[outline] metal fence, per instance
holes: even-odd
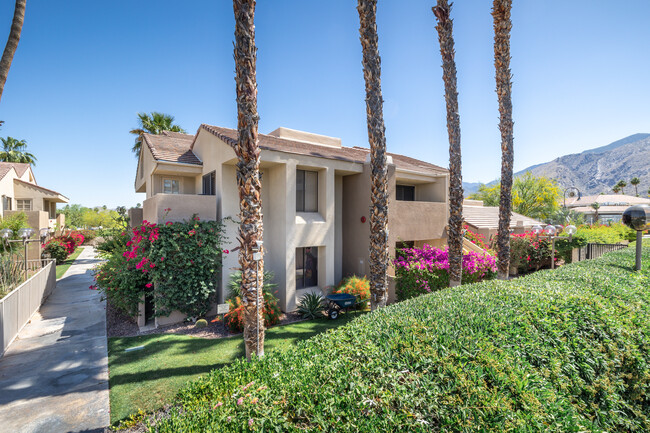
[[[21,330],[39,308],[44,300],[50,295],[56,284],[56,268],[54,260],[46,259],[46,261],[38,260],[32,260],[33,264],[28,263],[28,270],[37,271],[23,283],[0,300],[0,356],[2,356]]]
[[[583,247],[578,250],[578,261],[598,258],[606,253],[623,249],[627,248],[627,245],[621,244],[609,244],[589,243]]]

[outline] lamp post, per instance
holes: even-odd
[[[563,206],[566,210],[566,203],[567,193],[569,193],[569,197],[572,198],[576,196],[577,195],[579,200],[581,196],[581,195],[580,191],[575,187],[569,187],[564,190],[564,206]]]
[[[262,258],[262,253],[263,241],[256,241],[256,248],[254,248],[253,259],[256,263],[256,336],[257,340],[256,349],[256,355],[259,359],[260,355],[260,301],[259,267],[259,263]]]
[[[555,226],[550,224],[543,228],[538,225],[533,226],[531,230],[538,238],[543,234],[551,241],[551,269],[555,269],[555,241],[561,237],[556,235],[558,235],[564,231],[566,231],[569,236],[569,241],[571,241],[573,234],[577,233],[577,229],[574,225],[570,225],[565,228],[560,225]]]

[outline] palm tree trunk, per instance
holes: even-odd
[[[376,23],[376,0],[359,0],[357,9],[360,17],[360,38],[362,46],[364,74],[366,94],[367,125],[371,157],[371,197],[370,226],[370,275],[371,309],[374,310],[385,306],[387,301],[387,273],[389,261],[388,244],[388,208],[387,167],[385,129],[383,117],[383,100],[381,90],[381,62],[378,49],[378,37]]]
[[[262,292],[264,263],[261,259],[257,270],[253,255],[257,241],[261,241],[263,233],[261,199],[261,185],[259,173],[260,151],[258,144],[258,126],[256,70],[256,55],[254,22],[255,0],[233,0],[233,8],[236,21],[235,36],[235,47],[236,85],[238,116],[238,141],[234,151],[238,157],[237,168],[237,180],[240,202],[239,259],[242,275],[241,287],[242,301],[244,305],[244,335],[246,355],[249,360],[253,354],[264,356],[264,342],[263,297]],[[261,288],[258,297],[257,287]]]
[[[457,75],[454,57],[453,21],[450,17],[451,8],[447,0],[438,0],[437,5],[432,9],[438,23],[436,29],[438,33],[442,60],[443,76],[447,114],[447,125],[449,140],[449,156],[450,160],[449,169],[449,214],[448,231],[450,287],[461,285],[462,273],[462,245],[463,239],[462,226],[463,222],[462,209],[463,198],[460,129],[460,121],[458,109]]]
[[[512,0],[494,0],[492,13],[494,21],[494,29],[495,33],[494,44],[496,79],[496,86],[498,98],[500,118],[499,128],[501,135],[502,161],[500,198],[499,205],[499,221],[497,237],[498,257],[498,279],[507,280],[509,275],[510,251],[510,229],[513,174],[513,128],[511,91],[510,50],[511,12]]]
[[[24,20],[26,4],[26,0],[16,0],[14,14],[10,33],[2,56],[0,60],[0,98],[1,98],[8,75],[11,64],[18,45]]]

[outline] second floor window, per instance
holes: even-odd
[[[202,195],[216,195],[216,175],[214,171],[210,173],[203,176],[202,179],[203,188]]]
[[[314,171],[301,170],[297,170],[296,175],[296,212],[318,212],[318,172]]]
[[[179,194],[180,192],[180,184],[179,180],[175,179],[163,179],[163,193],[166,194]]]
[[[415,186],[407,185],[396,185],[396,199],[403,201],[415,201]]]
[[[16,200],[17,210],[20,211],[31,211],[32,209],[32,200],[30,199],[18,199]]]

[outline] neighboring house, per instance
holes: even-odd
[[[484,236],[487,244],[497,234],[499,222],[499,207],[484,206],[482,200],[465,200],[463,204],[463,217],[470,230]],[[533,226],[538,225],[544,226],[543,223],[532,218],[513,212],[511,214],[510,228],[515,233],[522,233],[530,230]]]
[[[57,215],[56,210],[57,203],[68,203],[69,199],[61,194],[38,185],[36,181],[30,164],[24,163],[18,163],[0,162],[0,219],[22,212],[26,213],[28,225],[38,232],[42,228],[57,229],[63,229],[66,217],[62,214]],[[40,244],[32,242],[28,250],[28,259],[40,259]]]
[[[267,135],[260,134],[262,199],[264,232],[265,269],[273,272],[278,285],[280,304],[283,311],[292,311],[303,294],[337,284],[345,275],[369,275],[369,243],[370,177],[369,148],[343,147],[340,139],[283,128],[279,128]],[[205,125],[200,126],[195,136],[165,131],[162,135],[144,134],[135,182],[135,190],[146,194],[142,209],[142,219],[152,222],[188,220],[194,214],[209,220],[231,217],[236,220],[239,213],[239,199],[236,181],[236,156],[233,149],[238,135],[237,130]],[[388,154],[389,216],[389,243],[392,255],[400,242],[441,246],[446,243],[448,169],[397,154]],[[237,251],[224,257],[223,274],[218,297],[221,303],[226,295],[223,290],[233,269],[238,267]],[[236,246],[238,225],[232,222],[226,224],[229,250]],[[132,210],[133,221],[137,224],[139,211]],[[390,299],[394,299],[394,286],[391,285]]]
[[[605,223],[612,222],[620,222],[623,213],[628,207],[640,204],[646,204],[650,205],[650,199],[628,195],[614,194],[602,194],[600,195],[576,197],[567,199],[566,206],[570,209],[585,214],[586,223],[595,223],[596,213],[598,214],[598,221]],[[596,211],[592,206],[593,203],[598,203],[600,207]]]

